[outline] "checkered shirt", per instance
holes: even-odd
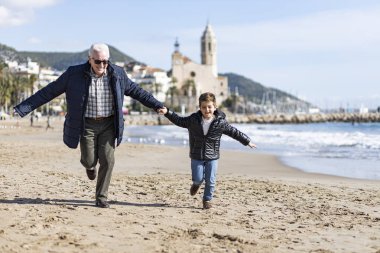
[[[108,78],[107,73],[100,77],[96,77],[96,75],[91,71],[91,84],[89,88],[89,94],[85,116],[89,118],[106,117],[110,116],[114,114],[114,104],[113,95],[110,87]]]

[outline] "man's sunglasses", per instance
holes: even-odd
[[[101,60],[93,59],[95,64],[100,65],[98,64],[104,63],[102,64],[107,65],[109,62],[109,60]]]

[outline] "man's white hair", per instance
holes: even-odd
[[[108,45],[107,45],[103,43],[96,43],[92,45],[91,46],[89,50],[89,54],[90,58],[92,56],[94,52],[102,52],[106,54],[106,55],[108,59],[110,55],[109,50],[109,49]]]

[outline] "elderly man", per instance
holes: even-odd
[[[89,179],[94,180],[97,174],[97,165],[99,161],[99,169],[95,195],[97,207],[108,208],[107,198],[114,162],[115,140],[117,146],[121,143],[124,127],[123,115],[122,111],[124,96],[129,96],[137,100],[146,106],[162,114],[163,104],[155,99],[150,93],[144,90],[128,78],[123,68],[116,66],[109,61],[109,47],[105,44],[93,44],[89,51],[88,61],[83,64],[69,67],[57,80],[49,84],[14,108],[16,113],[23,117],[35,109],[62,94],[66,93],[67,111],[65,119],[63,141],[69,148],[76,148],[80,142],[81,157],[80,161],[85,168]]]

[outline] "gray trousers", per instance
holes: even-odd
[[[80,141],[81,157],[80,161],[85,168],[88,169],[96,166],[99,160],[98,178],[97,176],[96,193],[95,198],[98,199],[107,200],[109,186],[115,161],[114,157],[115,145],[115,140],[114,117],[110,117],[102,120],[86,119],[84,133]]]

